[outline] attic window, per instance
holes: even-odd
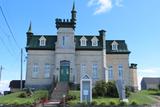
[[[80,40],[80,45],[83,46],[87,46],[87,39],[83,36]]]
[[[118,49],[118,43],[115,41],[113,41],[112,44],[112,49],[113,51],[117,51]]]
[[[40,46],[45,46],[46,44],[46,38],[43,36],[39,39],[40,43],[39,41],[40,45],[39,43]]]
[[[92,42],[92,46],[98,46],[98,41],[97,37],[93,37],[91,40]]]

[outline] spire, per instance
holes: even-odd
[[[32,29],[32,25],[30,20],[30,24],[28,30],[26,34],[28,35],[26,36],[30,36],[33,35]]]
[[[73,3],[72,11],[75,11],[75,0]]]
[[[71,21],[75,23],[76,21],[76,13],[75,6],[75,2],[74,0],[72,9],[71,14]]]
[[[28,33],[32,33],[32,25],[30,20],[29,30],[28,28]]]

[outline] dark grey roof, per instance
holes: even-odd
[[[84,35],[82,36],[83,35],[76,35],[75,38],[76,46],[76,50],[102,50],[103,48],[103,43],[102,40],[103,42],[102,38],[103,40],[102,36],[93,35],[95,36]],[[88,40],[87,41],[87,46],[80,46],[80,40],[83,36]],[[93,37],[97,37],[99,41],[98,42],[98,46],[92,46],[92,44],[91,40]]]
[[[9,87],[12,88],[20,88],[20,80],[12,80],[10,83]],[[22,80],[22,88],[24,88],[25,84],[25,80]]]
[[[106,54],[118,54],[116,53],[123,54],[129,54],[130,52],[127,47],[127,43],[126,45],[125,40],[106,40]],[[112,42],[115,41],[118,43],[118,50],[112,50]]]
[[[149,77],[145,77],[141,80],[147,84],[160,84],[160,78]]]
[[[90,36],[88,35],[75,35],[76,50],[102,50],[103,48],[103,36],[95,35]],[[46,46],[39,46],[39,39],[42,35],[34,35],[27,37],[30,39],[27,39],[27,43],[26,50],[55,50],[55,44],[57,40],[57,36],[55,35],[43,35],[46,38]],[[131,52],[128,49],[126,44],[124,40],[115,40],[118,44],[118,49],[117,51],[113,51],[112,49],[112,45],[111,45],[114,40],[106,40],[106,54],[128,54]],[[82,37],[85,36],[87,40],[87,46],[80,46],[80,41],[81,37]],[[92,46],[92,44],[91,40],[94,36],[98,38],[99,42],[98,40],[98,46]]]

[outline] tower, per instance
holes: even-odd
[[[75,7],[75,3],[74,1],[71,13],[71,22],[72,22],[76,23],[76,12]]]

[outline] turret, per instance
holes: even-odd
[[[26,31],[27,37],[27,47],[29,44],[30,40],[33,35],[32,29],[32,25],[30,21],[30,23],[27,33]]]
[[[106,31],[104,30],[99,30],[99,36],[102,36],[103,42],[103,49],[106,49]]]
[[[55,20],[56,22],[55,21],[56,26],[57,29],[62,28],[71,28],[75,29],[76,25],[76,16],[75,3],[73,3],[73,5],[71,13],[71,19],[63,19],[63,20],[59,18],[55,18],[57,19]]]
[[[76,21],[76,13],[77,13],[75,9],[75,3],[74,1],[71,13],[71,21],[75,23]]]

